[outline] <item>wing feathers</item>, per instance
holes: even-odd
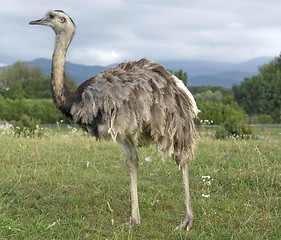
[[[71,109],[71,113],[74,121],[79,123],[83,126],[98,126],[97,133],[93,131],[98,138],[108,138],[110,135],[114,140],[116,137],[123,138],[130,137],[136,145],[144,139],[151,138],[157,145],[158,149],[169,154],[184,155],[192,157],[195,143],[195,130],[193,120],[196,114],[194,110],[196,105],[183,88],[183,86],[178,84],[173,75],[163,67],[156,63],[143,59],[138,62],[123,63],[116,67],[103,72],[92,79],[88,86],[85,87],[82,93],[81,100],[74,103]]]

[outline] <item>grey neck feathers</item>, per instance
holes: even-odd
[[[57,34],[56,36],[55,49],[53,54],[52,63],[52,68],[51,79],[53,95],[54,101],[58,109],[62,111],[66,114],[69,109],[71,100],[71,93],[69,89],[67,87],[65,83],[64,75],[65,67],[65,58],[67,50],[68,47],[72,38],[72,34],[71,36],[65,36],[61,34]]]

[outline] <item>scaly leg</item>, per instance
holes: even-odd
[[[138,161],[138,157],[137,152],[134,145],[128,140],[124,141],[123,141],[119,139],[117,141],[119,144],[125,155],[126,159],[126,164],[129,170],[130,176],[131,199],[132,208],[132,212],[130,222],[123,224],[127,226],[132,226],[138,224],[140,224],[140,217],[138,201],[137,182],[137,175]]]
[[[189,168],[188,163],[184,164],[183,163],[182,170],[183,185],[184,191],[184,205],[185,213],[184,218],[181,224],[175,229],[177,230],[182,228],[187,230],[188,231],[192,228],[193,218],[194,218],[193,215],[191,207],[190,197],[189,188],[189,174],[188,172]]]

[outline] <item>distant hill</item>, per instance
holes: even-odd
[[[91,77],[96,75],[104,70],[105,70],[111,67],[112,65],[104,67],[100,66],[88,66],[76,64],[71,63],[66,61],[66,66],[65,64],[66,72],[68,73],[76,80],[78,84],[82,83],[85,80]],[[50,75],[51,71],[51,60],[40,58],[41,59],[36,59],[27,63],[31,65],[40,66],[46,75]]]
[[[269,62],[274,59],[271,57],[262,57],[260,58],[256,58],[245,62],[239,63],[235,63],[213,62],[193,60],[171,61],[160,61],[158,62],[168,69],[175,71],[177,71],[181,69],[185,72],[187,72],[188,78],[188,85],[193,86],[198,86],[207,85],[216,86],[231,87],[235,84],[240,84],[240,82],[244,80],[245,77],[250,77],[258,73],[258,67]],[[66,72],[70,74],[77,82],[79,84],[85,80],[113,66],[115,66],[118,64],[114,64],[106,66],[88,66],[70,63],[71,62],[66,62]],[[42,58],[27,62],[31,65],[35,65],[40,66],[43,70],[44,74],[50,75],[51,69],[51,60]]]
[[[188,75],[188,77],[192,77],[201,75],[210,76],[208,75],[213,75],[232,69],[236,65],[231,63],[215,62],[201,61],[195,60],[197,61],[188,60],[184,60],[182,61],[160,61],[159,63],[166,67],[167,69],[176,70],[182,69],[185,73],[186,71]]]
[[[238,85],[243,81],[245,77],[251,77],[257,73],[257,72],[228,71],[212,75],[206,76],[198,76],[190,77],[188,83],[191,86],[201,86],[205,85],[216,86],[222,86],[227,88],[231,88],[234,84]]]
[[[187,72],[188,78],[188,85],[193,86],[200,86],[204,85],[217,86],[221,86],[229,88],[235,84],[239,84],[243,81],[245,77],[251,77],[258,73],[258,67],[265,64],[270,62],[274,58],[270,57],[260,57],[245,62],[239,63],[207,62],[209,61],[167,61],[159,62],[168,69],[176,70],[183,69],[183,71]]]

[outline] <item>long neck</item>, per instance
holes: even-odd
[[[54,101],[58,109],[60,109],[63,113],[67,114],[69,113],[72,93],[71,92],[66,85],[65,80],[64,72],[65,70],[65,58],[68,46],[69,46],[72,36],[66,37],[60,34],[57,34],[56,37],[55,47],[52,60],[52,68],[51,79],[53,95]]]

